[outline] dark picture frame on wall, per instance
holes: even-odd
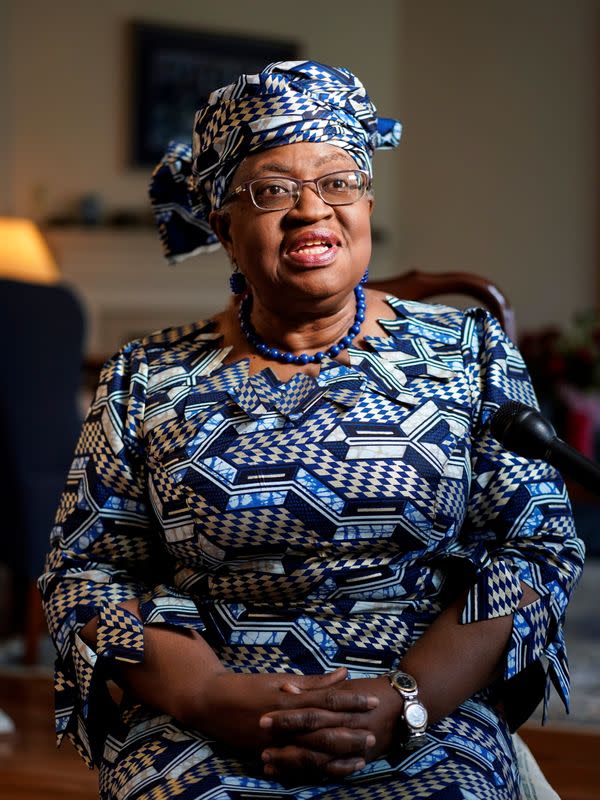
[[[130,145],[131,163],[136,166],[155,165],[161,158],[168,144],[173,139],[190,143],[194,112],[213,89],[231,83],[240,73],[256,73],[272,61],[298,59],[298,44],[290,41],[266,40],[134,22],[131,22],[133,82],[131,140]]]

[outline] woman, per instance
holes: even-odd
[[[371,158],[374,148],[398,144],[399,124],[379,119],[363,87],[351,73],[312,62],[284,62],[214,92],[196,116],[192,149],[174,145],[154,175],[151,193],[167,255],[172,261],[220,242],[233,262],[232,288],[243,297],[211,320],[161,332],[127,345],[106,364],[80,440],[56,521],[42,586],[48,620],[57,648],[57,714],[59,737],[66,733],[89,763],[98,764],[102,798],[373,798],[517,798],[518,775],[509,731],[529,716],[551,678],[566,704],[569,692],[561,622],[583,560],[562,481],[552,468],[502,450],[489,433],[490,414],[507,399],[536,403],[522,359],[487,312],[409,303],[363,288],[370,256]],[[125,691],[117,706],[106,688],[111,678]]]

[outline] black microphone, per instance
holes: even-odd
[[[560,439],[550,422],[546,419],[534,408],[515,401],[508,401],[497,410],[491,420],[491,432],[495,439],[507,449],[523,457],[544,460],[594,493],[600,495],[600,466]]]

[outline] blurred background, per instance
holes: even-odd
[[[200,87],[227,82],[239,65],[267,63],[274,52],[350,67],[364,83],[381,115],[399,118],[405,126],[400,150],[376,154],[373,277],[385,278],[415,267],[428,271],[468,269],[500,285],[514,307],[519,338],[543,406],[564,437],[592,458],[600,458],[600,289],[599,166],[600,0],[377,0],[323,0],[202,3],[190,0],[103,0],[102,4],[78,0],[0,0],[0,320],[4,318],[4,342],[24,368],[5,377],[7,401],[0,398],[5,452],[20,451],[26,473],[35,443],[45,440],[51,423],[38,413],[45,404],[55,408],[53,420],[65,415],[62,442],[72,448],[73,416],[85,408],[97,366],[124,341],[154,329],[211,315],[227,302],[229,266],[223,252],[197,257],[171,268],[163,260],[159,240],[151,224],[147,190],[153,155],[172,136],[190,130]],[[16,557],[0,572],[0,635],[11,636],[25,617],[26,592],[8,579],[16,573],[30,582],[41,564],[40,541]],[[19,492],[26,500],[44,483],[48,508],[64,476],[59,458],[20,481],[6,465],[4,509]],[[572,486],[579,526],[591,554],[589,575],[600,562],[600,509],[596,499]],[[70,396],[48,405],[40,377],[44,369]],[[7,408],[16,406],[31,441],[20,445]],[[59,294],[15,295],[14,283],[51,287]],[[8,541],[23,522],[5,515],[2,538]],[[30,229],[21,244],[14,237],[15,217]],[[600,629],[586,617],[581,626],[600,640]],[[596,693],[595,715],[599,718],[598,677],[588,697]],[[77,412],[69,405],[75,384]]]
[[[225,296],[227,266],[222,255],[194,259],[172,270],[163,266],[157,237],[149,227],[135,224],[148,221],[147,186],[151,165],[134,164],[135,119],[140,100],[135,85],[136,59],[132,23],[140,21],[171,28],[295,44],[298,55],[350,67],[365,83],[381,115],[400,117],[405,131],[400,151],[376,154],[376,246],[371,270],[379,277],[419,265],[426,269],[472,269],[497,282],[514,304],[520,331],[567,324],[575,313],[598,303],[598,162],[599,4],[598,0],[379,0],[372,8],[357,0],[306,0],[302,4],[229,2],[210,4],[181,0],[106,0],[99,4],[62,0],[49,5],[41,0],[4,0],[0,5],[0,213],[21,215],[50,225],[46,231],[63,275],[83,296],[89,315],[88,352],[110,352],[123,336],[142,328],[213,312]],[[218,57],[227,61],[227,43]],[[194,109],[193,99],[189,108],[190,128]]]

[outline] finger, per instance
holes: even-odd
[[[289,680],[280,687],[284,691],[288,691],[292,693],[299,693],[300,690],[306,690],[319,688],[323,689],[344,681],[347,679],[347,670],[344,666],[327,673],[307,676],[299,675],[290,676]]]
[[[296,735],[293,739],[294,744],[305,749],[327,753],[333,758],[366,756],[376,743],[376,738],[373,733],[365,729],[338,728],[326,728],[310,733]]]
[[[309,698],[311,706],[325,709],[333,711],[341,711],[364,712],[372,710],[378,706],[380,701],[377,695],[361,693],[335,687],[321,690],[312,690]]]
[[[325,778],[332,777],[339,779],[344,778],[365,768],[365,762],[362,758],[354,760],[345,760],[333,761],[326,763],[319,772],[313,772],[315,781],[320,782]],[[296,786],[298,779],[298,772],[278,768],[271,764],[264,766],[264,772],[267,777],[278,781],[285,786],[287,781],[291,781],[291,786]],[[310,772],[306,769],[299,772],[304,780],[310,779]]]
[[[282,747],[274,748],[270,748],[262,752],[262,759],[265,764],[265,772],[269,766],[281,772],[300,771],[305,771],[318,772],[332,757],[328,754],[304,748],[292,744]]]
[[[310,733],[293,735],[281,739],[280,744],[276,741],[267,748],[268,753],[277,753],[289,744],[305,749],[328,754],[330,758],[337,758],[355,756],[368,756],[369,751],[376,745],[376,738],[373,733],[365,729],[326,728]]]
[[[322,708],[299,708],[270,712],[262,717],[258,723],[262,729],[269,729],[272,735],[296,733],[305,733],[318,730],[322,728],[357,728],[364,727],[363,721],[364,717],[360,714],[349,712],[330,711]]]
[[[364,769],[366,763],[364,758],[353,758],[349,759],[336,759],[328,762],[324,767],[324,771],[330,776],[338,778],[345,777],[353,773]]]
[[[270,749],[263,753],[264,769],[265,774],[271,777],[291,774],[301,772],[305,774],[325,774],[340,777],[348,775],[357,770],[364,768],[365,764],[365,759],[361,757],[355,758],[333,759],[327,754],[298,747],[293,745],[282,748]]]
[[[280,686],[280,690],[287,693],[292,694],[300,694],[302,691],[297,685],[291,682],[286,682]]]
[[[355,714],[372,710],[379,705],[379,698],[374,695],[360,694],[331,688],[323,691],[310,690],[310,706],[303,707],[299,704],[308,702],[308,692],[297,695],[289,708],[271,712],[261,717],[259,724],[264,729],[303,731],[315,730],[321,727],[361,727],[359,720],[343,714],[350,711]],[[322,711],[326,712],[330,711],[339,716],[318,713]]]
[[[289,701],[286,705],[291,708],[309,707],[316,707],[334,711],[351,711],[355,712],[370,711],[379,705],[379,698],[375,695],[350,691],[342,688],[339,685],[325,689],[313,689],[302,692],[303,697],[298,697],[293,701]],[[343,686],[350,686],[346,682]]]

